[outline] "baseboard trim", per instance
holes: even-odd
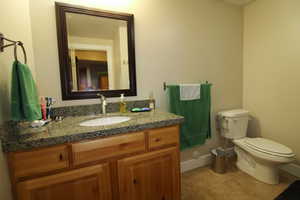
[[[212,162],[212,156],[209,154],[205,154],[207,155],[199,156],[201,157],[195,159],[191,159],[186,161],[181,162],[181,173],[183,173],[194,169],[208,165]]]
[[[292,163],[291,164],[287,164],[280,167],[280,169],[298,178],[300,178],[300,165],[299,165]]]

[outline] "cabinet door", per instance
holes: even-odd
[[[180,194],[179,163],[178,148],[174,147],[170,148],[128,158],[123,159],[118,162],[119,185],[120,195],[120,200],[179,200]]]
[[[98,165],[79,169],[44,177],[34,179],[18,183],[17,187],[18,191],[18,200],[111,200],[111,192],[110,173],[108,164]]]

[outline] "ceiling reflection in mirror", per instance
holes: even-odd
[[[127,21],[74,13],[66,13],[66,24],[68,41],[69,65],[69,74],[71,78],[70,83],[72,92],[100,91],[111,90],[118,90],[129,89],[130,80],[129,79],[128,50]]]

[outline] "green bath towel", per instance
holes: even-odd
[[[181,127],[180,143],[180,149],[182,150],[206,143],[206,139],[211,137],[211,124],[210,120],[211,98],[211,84],[201,84],[201,98],[197,100],[181,101],[180,98],[180,89],[178,85],[174,85],[168,86],[169,101],[170,107],[170,112],[183,116],[185,117],[185,121]]]
[[[38,96],[36,85],[34,81],[30,70],[28,66],[17,61],[13,63],[12,75],[11,94],[11,117],[13,121],[19,121],[23,120],[30,121],[41,119],[41,109]]]

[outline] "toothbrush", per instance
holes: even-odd
[[[47,119],[50,119],[51,115],[51,111],[52,99],[51,97],[48,97],[48,108]]]
[[[51,106],[55,104],[56,100],[54,98],[50,97],[48,97],[48,108],[47,119],[50,119],[51,117],[52,111],[52,107]]]
[[[48,119],[49,115],[49,97],[45,97],[46,101],[46,119]]]

